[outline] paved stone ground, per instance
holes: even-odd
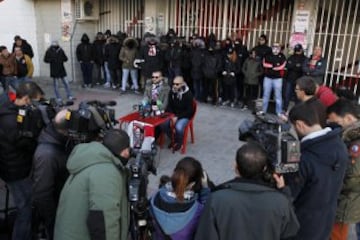
[[[189,139],[187,147],[187,152],[183,155],[178,152],[174,153],[167,149],[168,142],[165,143],[165,148],[160,150],[156,158],[158,164],[157,171],[157,176],[150,175],[148,191],[150,195],[156,190],[160,176],[164,174],[171,175],[177,161],[186,156],[191,156],[201,161],[211,180],[216,184],[218,184],[234,177],[233,165],[235,157],[235,153],[242,143],[238,141],[238,126],[244,119],[253,117],[249,111],[241,111],[240,109],[224,107],[216,107],[211,105],[198,103],[198,111],[194,121],[195,143],[191,144]],[[99,100],[103,101],[114,100],[118,103],[115,109],[117,118],[126,114],[132,111],[132,106],[139,103],[142,99],[142,95],[136,95],[131,93],[120,95],[118,91],[103,88],[99,86],[91,89],[83,89],[76,85],[72,84],[71,86],[77,99],[75,104],[85,100]],[[53,92],[51,80],[41,78],[36,79],[43,88],[48,98],[53,96]],[[4,192],[0,190],[0,210],[4,203]],[[349,239],[356,239],[352,229]]]

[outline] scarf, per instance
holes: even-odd
[[[188,90],[189,92],[189,87],[186,85],[183,86],[176,91],[173,87],[173,90],[172,90],[174,94],[173,95],[173,99],[175,95],[178,100],[182,100],[182,95],[186,93]]]

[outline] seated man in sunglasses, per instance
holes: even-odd
[[[181,149],[183,140],[184,130],[188,122],[193,115],[194,110],[193,107],[193,96],[187,85],[184,80],[182,76],[176,76],[173,81],[173,85],[169,95],[168,104],[165,112],[172,112],[175,116],[170,120],[161,125],[163,132],[164,130],[172,140],[171,144],[169,147],[176,151]],[[172,139],[172,131],[175,131]]]
[[[144,102],[153,106],[157,106],[158,109],[152,109],[156,111],[159,110],[161,111],[166,109],[168,101],[168,97],[170,89],[170,87],[168,84],[168,80],[167,78],[162,76],[162,73],[159,69],[158,71],[154,71],[152,74],[152,78],[147,80],[146,82],[144,94]]]

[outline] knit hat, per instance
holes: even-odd
[[[124,130],[118,129],[109,129],[105,134],[103,140],[103,145],[109,149],[115,156],[119,156],[120,153],[125,149],[129,147],[130,147],[130,139],[128,135]]]
[[[296,44],[294,47],[294,51],[298,51],[303,50],[303,48],[301,44]]]

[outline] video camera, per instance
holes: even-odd
[[[246,120],[239,126],[239,141],[254,141],[260,143],[264,147],[267,152],[269,160],[276,173],[289,173],[298,171],[300,159],[300,142],[289,132],[290,128],[290,125],[282,120],[274,114],[264,114],[260,115],[255,115],[255,121]]]
[[[150,236],[153,229],[148,206],[147,190],[148,180],[148,175],[151,173],[156,175],[155,156],[157,153],[157,149],[155,145],[155,139],[153,136],[153,131],[152,127],[140,122],[135,121],[128,125],[128,131],[130,138],[131,154],[134,158],[129,161],[127,165],[130,171],[130,177],[128,183],[128,199],[131,205],[131,226],[130,230],[132,239],[148,239],[144,236]]]
[[[80,103],[78,110],[69,110],[66,116],[67,123],[69,136],[73,141],[80,143],[86,142],[90,141],[99,136],[101,137],[104,130],[111,129],[117,122],[115,119],[115,110],[107,107],[110,106],[116,106],[116,101],[102,102],[98,101],[94,100],[95,101],[85,101]]]
[[[61,110],[64,107],[73,105],[73,102],[71,101],[66,102],[58,101],[54,98],[48,99],[50,100],[44,99],[39,100],[41,101],[33,101],[31,105],[27,105],[19,108],[17,117],[18,129],[21,136],[27,137],[34,138],[38,137],[43,127],[50,123],[55,116],[57,112]]]

